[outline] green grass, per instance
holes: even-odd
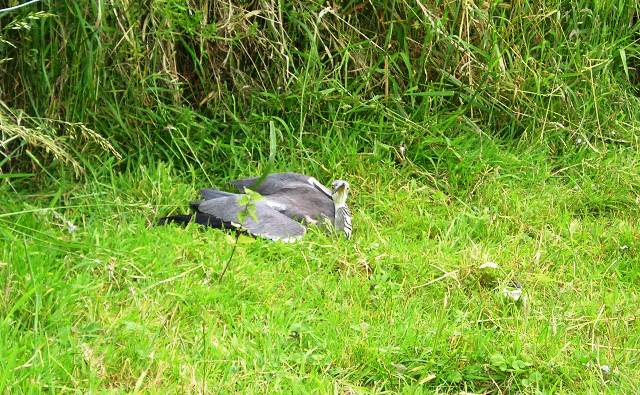
[[[328,10],[324,1],[77,1],[43,1],[0,17],[0,389],[8,393],[532,393],[640,393],[640,331],[638,320],[640,273],[640,100],[634,70],[640,60],[639,25],[629,28],[629,18],[639,10],[633,2],[555,1],[343,1]],[[351,182],[355,234],[350,242],[312,229],[301,242],[292,245],[240,237],[229,271],[218,280],[236,242],[232,234],[196,227],[152,226],[160,216],[187,210],[198,189],[241,176],[258,175],[272,163],[275,170],[302,171],[328,184],[334,178]],[[503,292],[520,283],[524,298],[514,302]]]
[[[363,161],[366,171],[349,174],[355,190],[351,201],[357,228],[352,242],[313,231],[300,243],[291,245],[241,237],[229,271],[220,282],[218,276],[232,249],[234,237],[219,230],[149,226],[160,214],[184,208],[201,183],[185,181],[181,173],[162,165],[115,175],[109,184],[70,185],[70,192],[19,196],[2,191],[9,213],[3,215],[1,326],[2,352],[0,386],[30,392],[45,388],[54,392],[84,390],[164,393],[277,392],[475,392],[630,393],[638,391],[640,335],[637,319],[640,235],[637,226],[640,179],[637,152],[629,149],[610,150],[600,155],[579,150],[558,159],[539,149],[506,147],[486,141],[492,155],[483,161],[485,168],[473,176],[472,189],[445,189],[416,175],[410,163]],[[515,303],[501,292],[515,280],[522,285],[526,299]],[[500,269],[480,268],[486,262],[496,262]],[[70,234],[64,221],[70,221],[79,228]],[[467,153],[469,160],[480,160],[478,150]]]

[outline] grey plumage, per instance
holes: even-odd
[[[264,198],[253,202],[257,222],[248,216],[239,224],[238,216],[246,207],[237,200],[244,195],[212,189],[200,190],[203,200],[190,204],[195,212],[193,216],[178,215],[161,219],[161,223],[174,222],[184,223],[194,220],[200,224],[216,227],[242,229],[253,235],[270,239],[291,241],[303,236],[306,229],[300,222],[322,224],[328,221],[349,238],[351,234],[351,215],[345,203],[350,185],[345,181],[334,181],[332,190],[328,189],[314,178],[296,173],[276,173],[267,175],[258,186],[259,177],[235,180],[229,183],[243,193],[247,187],[261,194]]]
[[[342,229],[347,239],[351,237],[352,230],[351,219],[352,215],[348,207],[344,206],[338,209],[339,215],[336,215],[335,220],[335,229]]]
[[[255,215],[257,222],[247,213],[245,213],[246,217],[242,223],[239,223],[239,215],[245,209],[246,205],[238,202],[242,195],[235,195],[206,200],[199,203],[197,207],[197,211],[220,219],[225,222],[229,222],[232,226],[242,229],[255,236],[259,236],[274,240],[292,241],[303,236],[306,232],[306,228],[297,222],[279,212],[270,206],[268,201],[263,200],[251,202],[255,209]]]
[[[256,187],[256,183],[261,177],[256,177],[234,180],[229,183],[242,192],[247,187],[259,193],[268,199],[279,203],[284,206],[283,214],[298,221],[309,223],[317,221],[322,223],[327,219],[334,225],[335,211],[335,205],[332,199],[332,191],[323,185],[313,177],[295,173],[271,173]]]
[[[234,186],[240,191],[244,191],[244,187],[248,187],[263,195],[269,195],[274,194],[286,189],[306,188],[310,187],[320,192],[327,197],[331,198],[332,194],[331,190],[326,187],[313,177],[297,173],[288,172],[286,173],[272,173],[266,176],[256,189],[255,185],[260,179],[260,177],[254,177],[229,181],[229,183]]]
[[[214,189],[203,189],[199,191],[202,197],[202,200],[207,200],[220,198],[222,197],[237,196],[237,194],[228,192],[226,192]]]
[[[273,202],[266,200],[252,201],[249,205],[254,207],[254,214],[257,220],[253,219],[249,213],[251,209],[245,204],[239,201],[244,195],[208,189],[201,194],[205,200],[192,202],[191,207],[195,213],[191,215],[177,215],[161,218],[158,224],[177,223],[185,224],[192,221],[202,225],[218,228],[239,230],[244,231],[253,236],[266,238],[272,240],[281,240],[287,242],[294,241],[304,236],[306,229],[303,225],[281,213],[275,208]],[[239,221],[241,216],[244,216],[243,222]]]

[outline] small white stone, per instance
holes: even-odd
[[[493,262],[487,262],[479,266],[480,269],[490,268],[491,269],[498,269],[499,267],[499,265],[497,263]]]
[[[521,299],[522,295],[522,289],[520,288],[511,289],[507,288],[503,288],[503,295],[517,302],[517,301]]]
[[[68,232],[70,233],[74,233],[79,228],[76,225],[69,221],[66,221],[67,229]]]

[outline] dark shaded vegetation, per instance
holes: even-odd
[[[205,170],[203,163],[217,163],[216,169],[205,169],[219,176],[241,163],[259,163],[268,144],[268,124],[275,121],[279,132],[279,156],[322,155],[346,144],[350,147],[344,160],[351,162],[354,154],[406,144],[412,161],[433,172],[450,157],[464,157],[464,140],[489,136],[530,141],[545,139],[553,153],[561,153],[578,140],[594,148],[604,143],[635,144],[637,113],[629,107],[637,102],[629,82],[638,53],[637,28],[628,29],[634,10],[632,3],[607,4],[563,1],[490,2],[404,1],[345,2],[329,7],[320,2],[191,2],[163,0],[150,2],[46,2],[0,17],[2,72],[0,97],[8,108],[2,111],[5,124],[29,116],[32,130],[48,125],[42,132],[65,143],[70,137],[69,128],[52,122],[82,123],[109,141],[125,159],[114,162],[99,154],[99,145],[88,146],[80,139],[71,140],[69,156],[81,161],[94,160],[94,154],[121,169],[156,160],[170,160],[179,168]],[[23,137],[9,145],[10,160],[4,163],[5,172],[29,171]]]

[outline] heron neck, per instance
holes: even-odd
[[[348,216],[348,210],[346,206],[347,195],[346,191],[338,191],[331,197],[333,198],[335,215],[334,218],[334,225],[336,230],[343,231],[347,234],[347,228],[350,228],[350,219]]]
[[[335,224],[336,228],[341,229],[344,223],[344,212],[343,208],[346,207],[344,203],[341,204],[337,202],[334,203],[335,213]]]
[[[345,203],[339,204],[335,203],[335,216],[334,221],[335,229],[339,231],[344,232],[345,237],[348,239],[350,238],[352,230],[351,223],[351,216],[350,212]]]
[[[334,203],[334,206],[337,212],[339,208],[344,207],[346,206],[347,194],[343,192],[343,193],[338,192],[333,195],[332,199]]]

